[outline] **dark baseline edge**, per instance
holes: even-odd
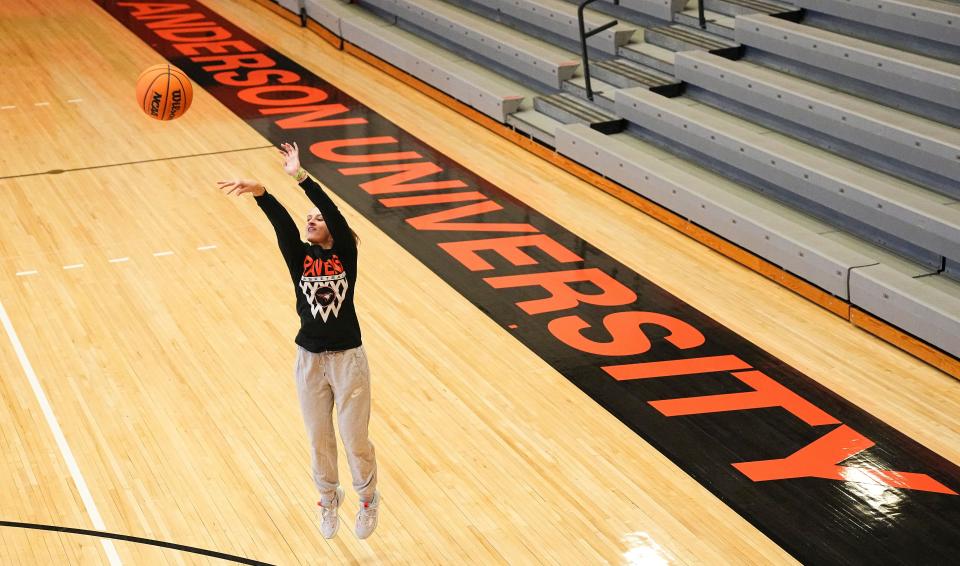
[[[177,550],[213,557],[238,563],[259,566],[275,566],[269,563],[219,552],[180,544],[134,536],[95,530],[83,529],[53,525],[47,525],[0,520],[0,526],[60,532],[120,540],[133,543],[144,544]]]

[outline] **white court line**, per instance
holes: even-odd
[[[83,99],[78,98],[76,99],[70,99],[66,101],[69,103],[77,103],[82,102]]]
[[[63,269],[66,270],[76,269],[84,267],[84,264],[80,263],[81,264],[72,264],[63,266]]]
[[[165,251],[161,252],[156,252],[152,254],[156,257],[157,257],[173,255],[175,253],[172,251]]]
[[[0,107],[0,110],[5,110],[17,108],[13,105],[7,105],[5,106]]]
[[[111,263],[119,263],[129,261],[129,257],[118,257],[120,258],[115,258],[107,260]]]
[[[26,271],[15,272],[17,276],[25,276],[37,274],[39,272],[36,270],[28,270]]]
[[[38,102],[33,104],[35,105],[33,106],[49,106],[50,103],[48,102]]]
[[[43,390],[5,309],[0,301],[0,318],[29,382],[68,468],[88,514],[96,530],[106,531],[106,528],[77,463],[68,445],[47,398]],[[100,538],[111,566],[123,566],[120,558],[111,540],[106,538]]]
[[[197,247],[197,250],[203,251],[207,250],[214,249],[218,246],[214,245],[203,245],[205,246],[201,246]]]

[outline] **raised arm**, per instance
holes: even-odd
[[[356,246],[352,231],[339,209],[320,184],[310,177],[300,165],[298,148],[296,144],[283,143],[280,147],[280,152],[283,158],[284,170],[296,180],[314,205],[318,208],[327,226],[336,245],[342,249],[355,249]]]
[[[280,249],[286,263],[291,271],[295,271],[302,258],[303,246],[297,226],[287,211],[277,199],[267,192],[264,186],[254,180],[242,179],[227,181],[218,181],[219,189],[227,190],[226,194],[235,194],[239,196],[248,193],[253,194],[258,205],[270,221],[275,231]]]

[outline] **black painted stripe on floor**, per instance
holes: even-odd
[[[274,146],[271,145],[253,147],[183,155],[133,161],[110,164],[105,164],[64,169],[55,169],[43,172],[28,173],[6,176],[0,176],[0,180],[4,180],[36,176],[61,174],[63,173],[108,168],[164,161],[177,160],[189,158],[224,154],[261,149],[266,149]]]
[[[58,532],[111,539],[172,549],[211,557],[254,566],[273,566],[268,563],[224,553],[163,541],[102,531],[51,525],[6,521],[0,520],[0,527],[9,527]]]
[[[819,564],[938,563],[960,556],[960,468],[916,442],[670,294],[587,242],[434,149],[194,0],[166,3],[96,1],[105,9],[273,143],[298,142],[305,168],[554,368],[800,561]],[[589,438],[589,431],[569,431]]]

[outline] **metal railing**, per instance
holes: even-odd
[[[585,30],[584,11],[587,5],[598,0],[585,0],[578,5],[578,18],[581,48],[582,50],[582,64],[586,89],[587,99],[593,102],[593,94],[589,69],[589,63],[587,43],[587,39],[612,27],[618,24],[618,20],[613,20],[588,32]],[[619,0],[614,0],[614,4],[619,5]]]
[[[593,100],[593,94],[589,66],[589,61],[587,43],[588,38],[605,31],[618,24],[618,20],[613,20],[588,32],[585,28],[584,13],[586,6],[598,0],[583,0],[578,7],[578,19],[581,49],[582,53],[582,63],[587,99],[592,102]],[[698,0],[698,11],[699,25],[701,29],[706,29],[706,22],[705,15],[704,0]],[[613,0],[614,5],[619,5],[619,0]]]
[[[298,14],[300,18],[300,23],[301,27],[307,27],[307,17],[308,17],[306,8],[305,4],[305,0],[298,0]]]

